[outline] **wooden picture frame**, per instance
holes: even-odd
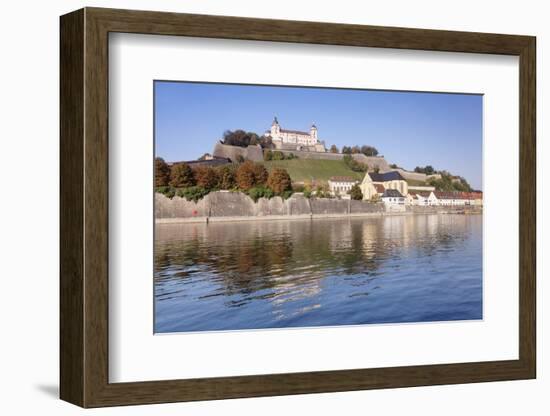
[[[534,37],[523,36],[291,21],[92,8],[86,8],[62,16],[60,20],[61,111],[60,222],[60,395],[62,399],[83,407],[92,407],[328,392],[536,378],[536,289],[536,229],[535,60],[536,42]],[[520,201],[519,306],[519,360],[348,370],[124,383],[110,383],[108,377],[108,222],[108,36],[111,32],[286,42],[510,55],[519,56],[520,179],[519,184]]]

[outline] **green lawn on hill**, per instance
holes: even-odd
[[[361,172],[354,172],[347,166],[343,160],[327,160],[305,159],[291,159],[293,160],[269,161],[264,161],[263,163],[267,170],[270,171],[275,168],[283,168],[287,170],[293,182],[316,181],[326,181],[333,176],[347,176],[355,178],[361,181],[365,174]]]

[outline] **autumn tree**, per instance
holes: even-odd
[[[281,194],[292,189],[291,180],[290,176],[286,170],[281,168],[274,168],[269,174],[267,181],[267,186],[275,193],[280,195]]]
[[[189,187],[195,185],[195,180],[192,169],[185,163],[178,163],[172,166],[170,174],[170,180],[169,184],[174,187]]]
[[[331,195],[330,192],[328,184],[324,183],[318,183],[316,187],[315,192],[315,196],[319,198],[330,198]]]
[[[250,161],[246,161],[240,164],[236,172],[236,181],[239,188],[246,191],[250,189],[255,186],[256,182],[255,169],[255,164]]]
[[[196,185],[208,190],[212,190],[218,186],[218,178],[217,171],[213,167],[209,166],[199,166],[194,169],[194,174]]]
[[[330,148],[330,152],[333,153],[339,153],[339,151],[337,146],[333,144]]]
[[[254,163],[254,168],[255,184],[258,185],[262,185],[266,184],[269,175],[267,170],[264,166],[263,164],[258,163]]]
[[[170,168],[162,158],[158,157],[155,160],[155,186],[157,187],[168,186],[170,179]]]
[[[234,164],[227,164],[229,165],[224,165],[217,168],[217,172],[219,184],[220,189],[228,190],[237,187],[236,176],[236,168]]]
[[[361,200],[363,199],[363,195],[360,187],[358,184],[354,184],[356,185],[353,185],[350,191],[350,193],[351,199],[356,200]]]

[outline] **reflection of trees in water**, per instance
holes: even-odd
[[[294,291],[294,299],[298,292],[305,296],[318,293],[324,276],[354,276],[370,282],[377,272],[388,260],[410,254],[430,256],[437,252],[457,250],[468,236],[470,221],[480,221],[481,218],[451,215],[427,215],[335,220],[289,221],[167,225],[157,225],[155,251],[155,275],[157,280],[170,279],[191,279],[216,284],[215,294],[249,296],[253,294],[262,297],[279,296]]]

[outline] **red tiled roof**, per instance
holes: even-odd
[[[470,193],[466,192],[452,191],[434,191],[434,195],[439,199],[471,199],[470,197]]]

